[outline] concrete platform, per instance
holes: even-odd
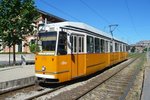
[[[145,70],[145,75],[143,89],[142,96],[141,100],[150,100],[150,68],[148,66]]]
[[[21,61],[21,56],[25,56],[23,57],[27,60],[34,60],[35,56],[35,54],[16,54],[16,61]],[[0,54],[0,61],[9,61],[9,54]],[[10,60],[13,61],[13,54],[10,54]]]
[[[5,68],[0,68],[0,93],[1,93],[11,90],[18,88],[24,87],[28,85],[30,85],[34,83],[36,78],[35,79],[34,73],[35,75],[34,66],[35,65],[23,65],[25,66],[19,65],[21,66],[13,66]]]
[[[35,54],[16,54],[16,62],[19,66],[21,64],[23,60],[28,64],[34,64],[35,56]],[[8,66],[9,64],[9,54],[0,54],[0,66]],[[14,64],[13,63],[13,54],[10,54],[10,65]],[[22,59],[23,58],[25,59]]]

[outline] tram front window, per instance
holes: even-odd
[[[45,51],[55,51],[55,49],[56,41],[42,41],[42,50]]]
[[[55,53],[56,44],[57,34],[56,32],[46,32],[44,33],[39,33],[39,37],[41,42],[42,52],[49,52],[53,54]]]
[[[65,32],[60,32],[59,35],[58,46],[58,50],[57,54],[60,55],[66,55],[67,53],[67,33]]]

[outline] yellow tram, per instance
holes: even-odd
[[[128,54],[126,48],[127,50],[127,44],[119,39],[113,38],[108,34],[92,27],[83,23],[75,22],[59,22],[61,23],[47,24],[40,28],[39,35],[39,41],[38,43],[41,49],[41,51],[36,54],[35,61],[35,74],[38,80],[43,80],[46,82],[59,82],[57,83],[68,81],[73,79],[76,78],[88,75],[103,69],[109,66],[117,63],[122,61],[126,59]]]

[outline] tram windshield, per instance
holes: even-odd
[[[39,33],[39,37],[41,42],[41,45],[42,49],[41,47],[42,51],[42,52],[46,52],[52,54],[56,53],[55,52],[56,44],[57,36],[57,32],[46,32],[42,33]]]

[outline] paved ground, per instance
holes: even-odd
[[[141,100],[150,100],[150,52],[148,52],[147,55],[147,60],[145,72],[144,82],[143,87],[142,97]]]
[[[0,68],[0,93],[2,93],[13,90],[13,89],[20,88],[30,85],[34,84],[36,79],[35,75],[34,66],[35,65],[23,65],[25,66],[19,65],[21,66],[14,66],[2,68]]]
[[[21,65],[19,66],[13,66],[4,68],[0,68],[0,83],[3,82],[14,80],[20,79],[32,76],[34,76],[35,72],[34,69],[34,65]],[[149,96],[150,92],[150,55],[149,55],[147,64],[149,67],[148,66],[145,70],[145,78],[143,86],[142,100],[150,100],[150,94]],[[4,64],[9,62],[9,55],[7,54],[0,54],[0,65]],[[25,56],[25,60],[28,61],[32,60],[33,62],[34,60],[34,56],[35,58],[34,54],[25,54],[27,55],[23,55]],[[16,59],[18,62],[21,61],[21,54],[17,54]],[[11,56],[11,61],[12,59],[12,54]]]
[[[13,66],[5,68],[0,68],[0,83],[3,82],[14,80],[28,77],[33,76],[34,76],[35,72],[34,69],[34,65],[23,65],[25,66],[19,65],[21,66]]]
[[[145,71],[145,76],[143,88],[142,99],[143,100],[150,100],[150,68],[147,67]]]
[[[24,61],[28,63],[33,63],[34,61],[35,54],[16,54],[16,63],[19,64],[20,64]],[[8,65],[9,63],[9,54],[0,54],[0,63],[1,67],[3,65]],[[10,58],[10,62],[12,65],[13,61],[13,56],[11,53]]]

